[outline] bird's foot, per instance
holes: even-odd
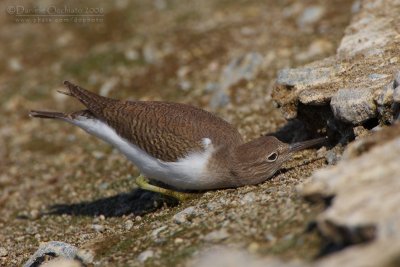
[[[169,189],[164,188],[150,184],[148,180],[142,175],[139,175],[136,179],[135,181],[139,188],[149,191],[158,193],[172,197],[182,202],[193,198],[199,195],[200,194],[194,193],[188,193],[176,191]]]

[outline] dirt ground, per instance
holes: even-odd
[[[275,131],[286,123],[270,97],[277,69],[297,66],[334,54],[351,14],[351,1],[340,0],[233,1],[124,1],[57,2],[57,7],[103,8],[102,21],[86,23],[62,22],[18,22],[9,8],[19,5],[27,8],[52,6],[50,1],[2,1],[0,5],[4,15],[0,17],[0,170],[0,245],[6,252],[0,258],[0,266],[20,266],[34,253],[41,242],[56,240],[91,249],[95,255],[94,266],[137,266],[142,264],[138,257],[143,251],[153,251],[153,256],[144,263],[149,266],[183,266],[202,249],[217,245],[244,248],[258,255],[277,255],[285,259],[303,258],[310,261],[320,252],[321,242],[316,233],[305,231],[321,207],[310,205],[297,195],[295,187],[315,170],[326,164],[324,159],[318,159],[315,149],[300,153],[270,180],[260,185],[227,190],[208,192],[198,198],[179,204],[155,194],[136,189],[134,178],[138,173],[137,169],[110,147],[80,130],[60,122],[35,120],[27,116],[30,109],[43,109],[69,111],[81,108],[78,102],[56,93],[56,89],[62,89],[62,80],[71,80],[88,89],[116,98],[150,100],[165,100],[192,104],[214,112],[238,127],[246,140]],[[215,94],[215,86],[224,82],[224,71],[231,61],[251,52],[257,52],[264,58],[259,70],[251,80],[240,80],[229,87],[230,102],[226,105],[213,109],[209,104]],[[180,224],[173,219],[174,214],[193,206],[196,211],[188,221]],[[314,6],[325,11],[315,23],[304,22],[305,12]]]

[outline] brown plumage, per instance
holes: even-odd
[[[288,145],[271,136],[263,136],[245,144],[236,128],[224,120],[204,110],[188,105],[176,103],[151,101],[127,101],[117,100],[100,96],[71,83],[66,81],[67,92],[61,92],[74,97],[85,105],[87,109],[68,114],[59,112],[31,111],[29,115],[33,117],[61,119],[74,124],[99,137],[115,146],[131,160],[146,175],[178,189],[187,189],[200,190],[233,187],[259,183],[271,177],[291,155],[296,151],[324,142],[324,138]],[[113,129],[119,137],[110,132],[109,128]],[[130,147],[130,143],[142,150]],[[148,154],[151,158],[141,152],[141,150]],[[101,131],[108,131],[104,136]],[[204,144],[205,139],[211,143]],[[83,126],[82,119],[87,122]]]
[[[122,101],[104,97],[97,95],[67,81],[63,82],[67,87],[70,94],[79,100],[98,118],[104,121],[113,128],[124,138],[137,145],[152,156],[165,161],[174,161],[187,155],[188,153],[203,149],[201,142],[202,138],[206,137],[211,139],[214,146],[233,146],[240,145],[243,141],[241,136],[237,130],[230,124],[224,120],[210,113],[198,108],[188,105],[176,103],[153,101]]]

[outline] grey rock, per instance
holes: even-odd
[[[398,239],[388,239],[358,246],[352,246],[347,248],[343,250],[338,253],[331,254],[330,256],[324,257],[317,261],[311,266],[315,267],[329,267],[346,266],[359,267],[394,266],[398,266],[398,255],[400,255],[400,243]]]
[[[229,233],[225,230],[227,229],[219,229],[221,230],[216,230],[209,233],[205,236],[204,236],[203,240],[207,241],[208,242],[216,242],[224,240],[228,238],[229,237]]]
[[[282,261],[276,258],[270,257],[264,258],[260,258],[249,253],[247,251],[236,249],[221,247],[212,247],[212,248],[205,250],[200,253],[192,266],[197,267],[207,267],[211,266],[216,267],[241,267],[245,266],[250,267],[262,267],[266,266],[271,267],[296,267],[309,266],[298,262],[294,262]]]
[[[85,264],[89,264],[93,263],[95,255],[95,253],[94,251],[90,249],[82,248],[83,249],[79,249],[76,255],[76,258],[80,259],[79,260]]]
[[[92,227],[91,228],[97,232],[103,232],[105,231],[105,227],[102,225],[98,224],[94,224],[90,226]]]
[[[400,194],[398,194],[400,183],[398,176],[400,169],[398,162],[400,155],[400,139],[398,135],[400,131],[400,124],[375,133],[364,145],[372,144],[373,140],[377,139],[375,144],[359,156],[347,157],[334,167],[316,171],[311,177],[309,182],[303,186],[301,193],[308,198],[336,196],[331,206],[318,216],[317,223],[318,227],[323,234],[337,244],[350,243],[356,243],[373,239],[384,240],[396,238],[400,244],[400,209]]]
[[[75,260],[60,258],[56,258],[42,264],[39,266],[46,267],[83,267],[83,266],[79,261]]]
[[[149,42],[143,46],[143,57],[145,62],[151,64],[156,64],[160,62],[162,57],[161,53],[153,43]]]
[[[398,256],[400,253],[400,244],[398,241],[389,239],[384,241],[374,242],[366,245],[349,247],[339,252],[323,257],[316,261],[312,262],[291,261],[283,260],[271,256],[260,258],[243,250],[221,247],[213,247],[203,251],[198,255],[190,266],[197,267],[206,267],[210,266],[217,267],[240,267],[244,266],[249,267],[302,267],[306,266],[311,267],[334,267],[341,266],[364,267],[389,266],[397,266],[398,260]]]
[[[220,206],[218,203],[214,202],[211,202],[207,203],[207,209],[211,211],[218,209]]]
[[[0,247],[0,257],[4,257],[8,255],[8,252],[6,248],[2,247]]]
[[[400,86],[400,71],[398,71],[395,76],[395,78],[393,84],[393,88],[396,88]]]
[[[385,87],[384,89],[380,91],[378,96],[376,100],[378,106],[382,106],[389,105],[393,103],[393,95],[394,93],[393,82],[392,82],[386,86]]]
[[[192,219],[196,214],[196,210],[195,207],[191,206],[178,213],[173,216],[173,221],[178,224],[181,224],[186,223]]]
[[[373,92],[366,88],[357,88],[353,89],[341,89],[332,97],[331,102],[331,107],[335,117],[345,122],[350,123],[357,124],[365,121],[376,116],[377,109],[374,101],[374,97]]]
[[[213,95],[211,99],[210,106],[214,109],[219,107],[224,106],[229,103],[229,88],[244,79],[249,81],[255,78],[258,73],[263,62],[263,58],[262,55],[256,52],[251,52],[242,56],[234,58],[230,61],[228,65],[224,68],[222,73],[220,77],[218,86]]]
[[[400,103],[400,86],[398,86],[394,89],[393,96],[393,101],[399,103]]]
[[[328,150],[325,156],[325,158],[328,164],[331,165],[335,165],[340,159],[340,155],[339,155],[334,151],[330,150],[329,152]]]
[[[23,266],[25,267],[29,267],[36,266],[37,262],[41,262],[41,259],[47,255],[73,260],[75,257],[78,250],[76,247],[67,243],[56,241],[51,241],[40,245],[40,246],[38,250],[33,254]]]
[[[256,194],[253,192],[248,192],[250,193],[247,193],[241,198],[240,202],[245,205],[248,204],[252,203],[256,201]]]
[[[390,1],[370,1],[376,3],[380,2],[376,8],[375,12],[371,12],[365,8],[361,12],[364,16],[357,16],[347,31],[347,34],[344,36],[338,49],[339,55],[343,57],[352,57],[358,54],[371,55],[379,53],[383,47],[384,47],[394,39],[398,34],[394,27],[390,26],[394,21],[388,13],[390,13],[389,6],[396,5],[396,0],[392,0]],[[387,16],[382,16],[378,10],[385,10]]]
[[[154,251],[150,250],[146,250],[142,252],[141,252],[138,257],[138,261],[142,263],[143,263],[149,259],[154,257]]]
[[[151,235],[154,239],[156,239],[160,233],[166,229],[167,229],[167,226],[165,225],[163,226],[162,226],[154,230],[153,231]]]
[[[301,27],[309,24],[313,24],[320,20],[323,16],[325,14],[325,10],[323,6],[310,6],[305,9],[301,15],[298,20],[298,25]]]
[[[397,73],[400,68],[398,57],[395,51],[397,46],[396,40],[400,39],[400,34],[394,26],[400,24],[400,19],[396,10],[398,4],[397,0],[382,1],[378,0],[357,1],[354,7],[357,11],[346,31],[336,55],[312,63],[305,66],[293,69],[284,69],[279,72],[277,78],[277,85],[274,89],[272,96],[280,107],[285,118],[289,120],[296,118],[302,120],[312,129],[323,132],[325,126],[334,131],[338,130],[345,140],[348,131],[342,128],[349,124],[357,125],[371,118],[376,118],[382,123],[390,123],[397,117],[400,110],[400,105],[394,106],[392,102],[400,100],[400,94],[396,89],[400,83],[400,74],[395,75],[394,82],[391,81],[393,73]],[[333,112],[333,116],[329,111],[319,116],[326,121],[326,125],[304,120],[315,117],[315,109],[306,106],[324,106],[329,104]],[[316,14],[320,13],[312,9],[306,9],[303,14]],[[297,55],[298,59],[308,56],[301,53]],[[392,87],[385,88],[390,82]],[[298,112],[298,108],[302,108],[302,112]]]
[[[132,220],[127,220],[124,224],[125,231],[126,230],[128,231],[131,230],[134,224]]]
[[[373,74],[369,74],[368,77],[369,79],[373,81],[386,78],[389,76],[384,74],[371,73]]]
[[[300,87],[305,87],[314,86],[330,82],[333,74],[334,74],[334,70],[329,67],[313,68],[307,67],[302,68],[289,69],[284,69],[278,72],[277,79],[277,83],[281,85],[293,86]]]

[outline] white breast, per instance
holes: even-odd
[[[112,128],[102,121],[95,119],[91,119],[81,116],[67,122],[69,122],[83,129],[90,134],[94,135],[117,148],[122,153],[132,162],[138,167],[142,174],[151,179],[157,180],[164,183],[180,189],[199,190],[210,189],[212,184],[212,178],[208,172],[207,167],[208,161],[214,150],[211,140],[207,138],[203,138],[204,151],[191,153],[176,162],[166,162],[153,157],[137,146],[122,138]]]

